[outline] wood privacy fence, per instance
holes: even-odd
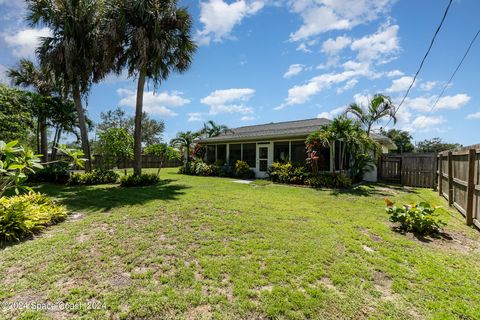
[[[436,188],[437,161],[435,153],[407,153],[405,154],[388,154],[382,155],[377,169],[378,179],[380,181],[390,183],[396,183],[407,186],[416,187]]]
[[[474,225],[480,229],[480,145],[463,148],[458,150],[443,152],[438,155],[438,189],[439,195],[445,197],[448,201],[449,205],[453,206],[465,216],[467,225]]]
[[[132,168],[133,166],[133,159],[123,158],[117,158],[113,156],[99,155],[93,155],[92,165],[94,169],[112,169],[116,167],[117,169]],[[159,157],[154,155],[147,155],[143,154],[142,157],[142,168],[157,168],[160,166],[161,162]],[[174,167],[178,167],[182,165],[182,161],[175,159],[171,160],[165,160],[163,164],[163,168]],[[68,157],[61,155],[57,155],[57,160],[63,158],[68,159]]]

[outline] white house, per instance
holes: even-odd
[[[257,177],[262,178],[271,164],[276,161],[289,161],[293,163],[304,164],[307,156],[305,149],[305,141],[308,135],[317,130],[323,125],[328,124],[330,120],[322,118],[311,119],[246,126],[232,129],[228,132],[215,137],[200,139],[198,142],[206,147],[206,162],[210,163],[221,162],[234,164],[238,159],[247,162],[254,171]],[[329,172],[337,170],[340,160],[337,151],[335,159],[330,159],[330,151],[328,147],[320,151],[319,170]],[[371,133],[372,138],[381,144],[383,154],[396,148],[394,144],[389,138]],[[376,181],[376,170],[367,174],[364,180]],[[338,148],[341,142],[337,141],[334,147]]]

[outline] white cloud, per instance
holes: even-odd
[[[324,118],[332,120],[333,119],[344,112],[346,108],[344,107],[340,107],[331,110],[328,112],[323,112],[317,115],[317,118]]]
[[[438,126],[441,124],[445,123],[447,121],[441,116],[428,116],[420,115],[415,118],[412,122],[410,126],[405,127],[404,129],[408,131],[413,131],[415,130],[424,132],[429,131],[436,129],[439,130]]]
[[[399,40],[397,36],[399,25],[392,25],[384,24],[376,33],[365,36],[359,39],[354,40],[351,45],[351,49],[358,52],[357,59],[362,61],[367,60],[369,61],[383,59],[378,63],[385,63],[391,60],[399,51]]]
[[[300,43],[296,49],[298,51],[300,51],[306,53],[313,53],[311,52],[313,51],[308,48],[306,43],[301,43],[301,45]]]
[[[164,116],[174,116],[179,115],[169,108],[173,107],[178,107],[190,103],[190,100],[184,98],[182,93],[177,91],[156,93],[152,91],[145,91],[143,99],[143,110],[148,113],[154,114],[158,114]],[[120,88],[117,92],[121,98],[119,104],[123,106],[127,106],[135,108],[136,104],[136,92],[132,90],[128,89],[124,89]]]
[[[471,119],[469,120],[476,119],[480,119],[480,112],[475,112],[477,113],[474,113],[467,115],[466,119]]]
[[[340,36],[335,39],[330,38],[323,43],[321,51],[329,55],[335,55],[339,53],[342,50],[351,44],[352,40],[349,38],[345,36]]]
[[[198,112],[194,112],[192,113],[188,113],[188,122],[194,122],[201,121],[203,120],[202,115],[202,113]]]
[[[386,92],[391,92],[389,93],[397,92],[406,91],[412,82],[413,81],[413,77],[409,76],[404,76],[400,78],[392,81],[392,85],[388,88],[387,87]]]
[[[200,3],[200,21],[203,25],[203,29],[197,31],[196,38],[197,42],[201,45],[208,45],[212,40],[218,42],[231,37],[231,32],[236,25],[241,23],[244,18],[255,14],[264,7],[264,2],[259,0],[253,1],[239,0],[229,4],[221,0],[208,0],[208,1]]]
[[[396,77],[402,76],[405,74],[399,70],[392,70],[390,71],[389,71],[385,74],[386,76],[391,78]]]
[[[286,79],[297,75],[303,71],[305,66],[301,64],[293,64],[291,65],[290,65],[287,71],[283,76]]]
[[[425,91],[429,91],[431,90],[439,84],[437,81],[428,81],[420,84],[419,88]]]
[[[40,44],[40,39],[43,37],[48,37],[52,35],[52,33],[50,29],[46,27],[39,29],[30,28],[28,29],[24,29],[12,34],[4,34],[4,40],[7,46],[12,49],[12,53],[15,57],[20,58],[34,58],[36,49]]]
[[[251,116],[244,116],[240,118],[240,121],[251,121],[255,120],[255,117]]]
[[[337,94],[340,94],[351,89],[355,87],[358,82],[358,80],[356,79],[352,79],[348,81],[347,82],[343,87],[337,89]]]
[[[444,109],[456,110],[462,107],[470,101],[471,97],[463,93],[452,96],[445,96],[440,99],[437,104],[436,107],[437,110]],[[436,99],[436,96],[424,96],[420,97],[412,98],[407,98],[404,105],[408,108],[421,112],[429,112],[431,109]]]
[[[233,89],[219,90],[214,91],[209,95],[201,99],[201,103],[208,105],[210,108],[209,115],[215,115],[221,113],[231,113],[252,114],[253,112],[253,108],[245,106],[244,102],[249,101],[255,92],[255,89],[245,88],[231,88]]]
[[[309,0],[290,0],[290,3],[292,11],[301,15],[303,22],[302,26],[295,32],[290,35],[291,41],[298,41],[312,37],[331,30],[348,30],[360,24],[368,22],[377,19],[380,14],[387,11],[394,0],[344,0],[340,1],[330,0],[319,0],[315,1]]]

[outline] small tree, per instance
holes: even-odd
[[[427,153],[431,152],[432,153],[438,153],[443,151],[455,149],[461,147],[462,147],[462,145],[457,143],[450,143],[444,142],[441,138],[437,137],[436,138],[428,139],[421,141],[416,144],[416,151],[418,152]]]
[[[133,138],[125,129],[121,128],[111,128],[104,131],[99,134],[99,138],[98,147],[100,152],[107,157],[110,156],[114,157],[114,161],[117,167],[119,167],[122,160],[126,158],[133,158]]]
[[[199,132],[185,131],[187,132],[181,132],[177,133],[177,136],[170,141],[170,144],[175,147],[186,152],[186,161],[189,162],[190,160],[190,150],[193,144],[195,139],[199,137],[202,134]]]
[[[144,150],[145,154],[154,155],[158,157],[160,162],[159,165],[157,172],[157,177],[161,176],[160,175],[160,171],[163,167],[166,160],[180,159],[181,155],[179,151],[170,146],[169,146],[165,143],[160,143],[158,144],[153,144],[149,146],[147,146]]]

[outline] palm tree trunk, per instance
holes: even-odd
[[[92,158],[91,158],[89,142],[88,137],[88,133],[85,116],[84,110],[81,103],[81,97],[79,87],[74,85],[73,90],[73,97],[75,105],[79,120],[79,124],[81,139],[82,149],[87,160],[85,164],[85,171],[90,172],[92,168]]]
[[[57,147],[58,149],[60,139],[61,137],[62,129],[61,127],[57,127],[55,134],[55,136],[53,142],[51,156],[52,154],[52,159],[50,160],[54,161],[56,159],[57,151],[58,153]]]
[[[145,71],[141,69],[139,76],[137,87],[136,108],[135,117],[134,140],[134,162],[133,166],[135,176],[141,175],[142,165],[142,159],[141,130],[143,110],[143,100],[145,80]]]
[[[42,162],[46,163],[47,161],[48,163],[48,144],[46,117],[42,110],[39,115],[39,120],[38,118],[39,123],[40,137],[40,152],[42,155]]]

